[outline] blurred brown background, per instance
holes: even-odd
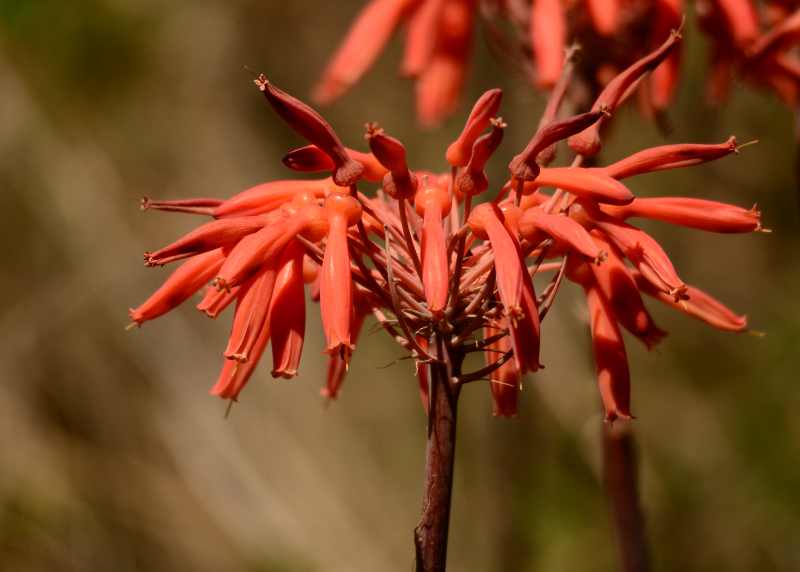
[[[361,2],[146,0],[0,0],[0,198],[4,237],[0,313],[4,341],[0,354],[0,570],[195,570],[310,571],[408,570],[420,502],[425,424],[408,361],[380,370],[401,354],[380,334],[363,337],[340,401],[326,408],[317,393],[325,375],[319,324],[312,318],[301,377],[274,383],[263,366],[226,421],[222,402],[206,394],[217,373],[228,325],[202,318],[190,305],[135,332],[125,333],[126,309],[142,301],[167,273],[142,267],[141,254],[173,239],[195,223],[190,218],[138,211],[139,197],[228,196],[255,183],[287,175],[278,160],[297,140],[268,110],[242,66],[262,71],[295,95],[306,95]],[[742,88],[724,111],[703,104],[704,42],[690,29],[680,98],[670,117],[675,130],[666,137],[631,109],[619,115],[606,160],[662,141],[718,142],[733,134],[762,143],[712,165],[640,178],[630,184],[640,195],[683,194],[760,205],[772,235],[720,236],[650,225],[687,281],[707,289],[743,313],[765,337],[725,335],[650,303],[669,339],[652,354],[630,341],[644,505],[655,570],[800,570],[800,399],[797,388],[800,333],[797,196],[795,191],[793,114],[769,97]],[[529,383],[518,420],[492,419],[487,388],[470,387],[463,398],[449,560],[452,570],[614,570],[618,560],[599,473],[599,413],[582,300],[568,287],[544,327],[543,359],[548,369]],[[458,130],[468,107],[440,131],[420,133],[413,123],[411,86],[395,77],[400,45],[394,43],[372,74],[325,114],[348,142],[359,145],[363,122],[376,119],[407,143],[415,167],[442,169],[444,147]],[[507,140],[493,167],[500,174],[505,160],[531,135],[544,102],[517,76],[498,64],[479,40],[467,100],[491,86],[506,88]]]

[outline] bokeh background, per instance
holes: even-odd
[[[408,361],[393,363],[401,353],[380,334],[364,336],[339,402],[326,406],[318,394],[325,371],[318,317],[311,318],[302,374],[293,381],[274,382],[263,366],[226,420],[224,403],[206,394],[216,377],[228,325],[208,321],[188,306],[135,332],[125,332],[126,312],[156,288],[168,271],[142,267],[141,253],[175,239],[195,222],[187,217],[139,212],[139,198],[225,197],[263,180],[290,176],[279,163],[284,150],[300,143],[270,112],[242,66],[263,71],[285,89],[305,97],[361,2],[305,0],[83,0],[0,0],[0,197],[4,258],[0,273],[0,569],[19,571],[183,570],[316,571],[409,570],[412,565],[411,541],[420,506],[425,424]],[[631,188],[643,196],[674,193],[760,205],[772,234],[721,236],[649,225],[666,246],[684,277],[749,315],[753,328],[767,335],[725,335],[650,303],[669,339],[651,354],[630,339],[642,496],[655,571],[800,570],[800,399],[797,387],[800,340],[800,274],[793,114],[772,98],[741,87],[724,110],[706,107],[702,93],[705,47],[690,20],[683,82],[667,136],[631,109],[619,113],[606,160],[661,142],[761,139],[761,143],[714,164],[635,179]],[[613,571],[618,559],[600,471],[600,417],[582,299],[568,286],[544,325],[544,372],[528,383],[517,420],[493,419],[486,387],[469,387],[462,399],[450,550],[451,570]],[[468,107],[438,131],[420,132],[414,124],[410,84],[395,77],[400,45],[395,42],[370,75],[326,114],[345,140],[358,147],[364,121],[376,120],[407,143],[414,167],[442,169],[444,147],[457,132]],[[466,100],[495,85],[506,89],[507,140],[493,167],[496,173],[532,133],[544,104],[509,62],[498,62],[478,40]]]

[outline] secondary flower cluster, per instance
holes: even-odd
[[[583,87],[575,92],[595,96],[614,75],[663,42],[672,29],[679,28],[686,8],[683,0],[399,0],[370,0],[357,16],[343,42],[326,69],[313,96],[321,103],[331,102],[345,92],[370,68],[398,28],[406,24],[402,75],[415,79],[418,118],[423,125],[435,125],[452,113],[457,106],[469,64],[475,19],[482,15],[489,40],[507,59],[521,62],[532,83],[543,89],[552,89],[563,72],[564,54],[572,43],[583,47],[576,75]],[[717,103],[725,98],[734,74],[770,89],[792,106],[800,95],[800,62],[794,49],[800,36],[800,11],[781,0],[756,5],[752,0],[697,0],[697,9],[700,25],[710,41],[711,63],[708,78],[708,97]],[[665,111],[672,99],[679,80],[680,53],[676,50],[640,90],[640,103],[647,112]]]
[[[583,287],[588,305],[599,387],[608,420],[630,417],[629,374],[620,325],[651,347],[664,336],[644,306],[643,293],[723,330],[743,331],[747,322],[700,289],[685,284],[656,240],[627,220],[642,217],[713,232],[749,232],[761,229],[759,212],[717,202],[682,197],[636,198],[622,181],[644,173],[695,165],[737,152],[734,138],[719,144],[676,144],[647,149],[600,168],[581,165],[600,150],[600,130],[628,93],[667,56],[677,38],[674,34],[665,44],[611,80],[589,112],[557,120],[560,97],[552,97],[538,130],[527,146],[510,161],[508,180],[491,185],[484,168],[501,144],[506,125],[498,115],[502,94],[498,89],[487,91],[476,103],[459,137],[446,150],[450,171],[443,174],[410,169],[403,144],[375,124],[366,125],[367,153],[345,147],[329,124],[310,107],[280,90],[262,76],[255,82],[275,111],[309,143],[286,154],[283,162],[294,171],[328,173],[328,178],[276,181],[258,185],[228,199],[145,200],[142,208],[191,213],[212,219],[166,247],[144,255],[148,267],[183,261],[157,292],[129,314],[135,326],[158,317],[202,291],[198,310],[215,319],[234,305],[231,332],[221,373],[211,393],[235,401],[271,342],[274,377],[292,378],[297,372],[305,339],[305,291],[319,301],[330,366],[323,394],[336,398],[366,317],[371,315],[416,362],[421,397],[428,408],[428,364],[445,367],[454,385],[489,379],[495,415],[514,416],[524,373],[539,370],[541,326],[565,278]],[[576,155],[571,167],[550,167],[554,145],[565,140]],[[463,371],[464,357],[473,352],[484,353],[486,366],[472,372]],[[547,279],[538,295],[533,279]],[[379,187],[370,197],[364,191],[371,183]],[[488,201],[477,203],[493,187]]]

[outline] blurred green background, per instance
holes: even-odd
[[[278,0],[83,0],[0,0],[0,198],[4,237],[0,313],[4,342],[0,350],[0,570],[146,570],[359,571],[412,569],[411,540],[420,505],[425,425],[409,361],[378,370],[401,354],[382,334],[363,336],[340,400],[327,408],[317,393],[325,378],[320,326],[312,311],[302,374],[293,381],[274,382],[263,366],[226,420],[224,403],[206,394],[217,374],[228,326],[202,318],[190,305],[135,332],[125,332],[126,308],[139,304],[168,272],[143,268],[140,254],[172,240],[195,223],[191,218],[138,211],[139,198],[225,197],[256,183],[288,175],[279,162],[284,150],[301,143],[268,109],[243,66],[267,73],[279,86],[305,97],[361,1]],[[765,337],[725,335],[650,303],[668,339],[652,354],[630,339],[641,484],[654,570],[800,571],[800,402],[797,369],[800,328],[797,195],[795,190],[793,114],[773,98],[741,87],[726,109],[709,109],[702,100],[705,42],[690,28],[679,100],[669,115],[674,130],[665,136],[631,109],[619,114],[605,161],[662,141],[719,142],[731,134],[762,142],[715,164],[635,179],[630,187],[643,196],[675,193],[759,205],[772,235],[722,236],[650,225],[688,282],[701,286],[744,313]],[[528,382],[517,420],[492,419],[487,387],[469,387],[462,399],[450,548],[451,570],[615,570],[617,554],[600,472],[600,416],[581,296],[568,286],[544,325],[543,360],[548,369]],[[437,132],[419,132],[414,124],[411,85],[395,77],[400,45],[396,41],[367,78],[325,114],[347,142],[360,147],[363,122],[375,119],[408,144],[413,167],[442,170],[444,148],[458,130],[469,105]],[[465,102],[494,85],[506,89],[507,140],[493,164],[496,174],[533,132],[544,101],[477,41]]]

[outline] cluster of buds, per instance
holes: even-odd
[[[616,74],[662,43],[672,29],[680,28],[686,8],[681,0],[370,0],[357,16],[343,42],[325,70],[313,96],[320,103],[330,102],[345,92],[370,68],[398,28],[406,24],[404,55],[400,73],[415,80],[418,118],[423,125],[435,125],[452,113],[457,106],[469,64],[474,24],[479,15],[485,21],[488,40],[507,59],[520,63],[533,84],[542,89],[552,90],[563,73],[564,55],[570,45],[583,47],[577,66],[572,98],[578,102],[592,100]],[[800,12],[781,0],[757,5],[751,0],[697,0],[699,24],[709,39],[711,53],[707,89],[709,100],[719,103],[726,98],[733,76],[738,75],[759,86],[773,90],[786,104],[795,105],[800,98],[800,61],[794,49],[800,36]],[[672,100],[678,84],[681,54],[675,50],[639,89],[639,105],[649,115],[664,112]]]
[[[526,147],[509,161],[509,178],[493,185],[484,169],[501,144],[506,124],[498,115],[503,92],[491,89],[478,99],[460,135],[444,154],[450,170],[440,173],[410,169],[403,144],[372,122],[366,126],[367,152],[346,148],[329,124],[315,111],[260,76],[255,82],[273,108],[309,144],[289,152],[282,162],[297,172],[330,174],[324,178],[268,182],[224,200],[144,201],[144,208],[190,213],[213,218],[173,243],[144,257],[149,267],[185,260],[156,293],[129,314],[135,326],[158,317],[205,289],[197,308],[213,319],[235,304],[232,329],[220,376],[211,393],[235,401],[271,341],[274,376],[288,378],[297,374],[305,331],[305,292],[319,302],[330,367],[323,395],[336,398],[364,322],[369,315],[416,361],[422,403],[428,408],[430,367],[444,368],[453,387],[488,379],[496,415],[515,416],[524,374],[540,369],[541,325],[565,280],[579,285],[586,293],[599,387],[608,420],[631,417],[629,373],[620,325],[651,348],[664,336],[642,303],[643,293],[725,331],[744,331],[747,321],[704,292],[683,282],[657,240],[627,221],[641,217],[713,232],[738,233],[761,230],[759,211],[695,198],[636,198],[623,181],[645,173],[690,166],[724,157],[739,150],[735,138],[718,144],[676,144],[646,149],[603,167],[582,165],[600,151],[600,131],[626,96],[663,59],[679,36],[674,34],[662,46],[612,79],[587,113],[558,119],[562,91],[553,94],[540,126]],[[553,147],[564,140],[576,154],[570,167],[552,167]],[[464,357],[477,351],[485,355],[485,367],[464,372]],[[545,281],[537,295],[534,279]]]

